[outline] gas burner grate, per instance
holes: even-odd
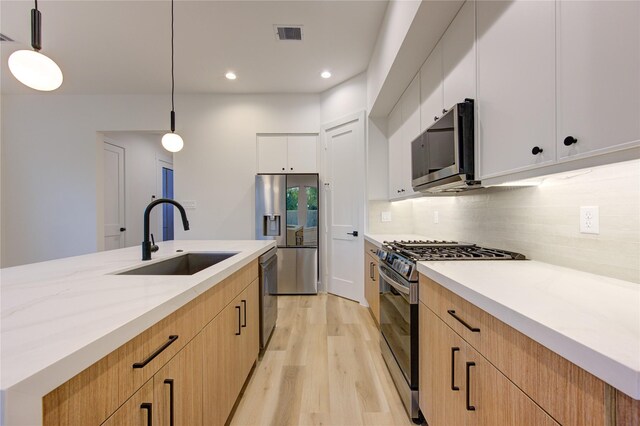
[[[526,259],[524,255],[503,250],[480,247],[474,244],[449,241],[425,240],[423,241],[401,241],[385,242],[387,248],[414,261],[453,260],[522,260]]]

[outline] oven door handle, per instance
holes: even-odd
[[[391,278],[387,274],[383,272],[382,265],[379,265],[378,268],[379,276],[386,280],[392,287],[393,287],[400,292],[408,296],[410,295],[410,289],[405,286],[402,285],[396,281]]]

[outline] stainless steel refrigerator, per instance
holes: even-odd
[[[318,174],[258,174],[255,181],[256,191],[256,208],[255,223],[257,239],[276,240],[278,247],[278,279],[274,289],[270,289],[273,294],[317,294],[318,275],[319,205]]]

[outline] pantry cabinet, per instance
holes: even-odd
[[[402,197],[402,188],[407,186],[403,179],[404,175],[402,170],[403,166],[402,143],[402,118],[400,104],[399,102],[391,112],[388,117],[387,129],[388,145],[389,199],[396,199]]]
[[[477,5],[478,38],[477,43],[478,57],[477,61],[478,77],[477,125],[478,145],[480,149],[480,179],[531,168],[540,167],[554,163],[556,158],[555,125],[555,2],[510,1],[479,1]]]
[[[566,161],[585,156],[613,151],[640,145],[640,1],[558,1],[557,6],[557,28],[558,130],[557,137],[559,161]]]
[[[257,147],[258,173],[318,173],[317,160],[317,135],[259,135],[257,138]]]

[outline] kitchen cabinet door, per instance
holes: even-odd
[[[258,280],[254,280],[239,296],[242,309],[242,323],[241,328],[242,350],[241,348],[242,365],[239,371],[241,386],[243,385],[252,367],[258,356],[259,348],[259,291]]]
[[[288,156],[287,172],[292,173],[318,173],[317,160],[317,135],[291,135],[287,137],[287,158]]]
[[[257,136],[257,145],[258,173],[285,173],[287,170],[288,144],[288,140],[287,136],[270,135],[266,136]]]
[[[478,40],[478,66],[477,133],[479,140],[481,178],[497,176],[524,169],[539,167],[554,163],[555,159],[555,6],[554,2],[517,1],[481,1],[477,3]],[[542,152],[533,154],[534,147],[538,147]]]
[[[203,406],[202,400],[203,384],[202,369],[203,355],[202,334],[199,334],[190,342],[173,358],[153,376],[154,400],[154,425],[168,426],[179,425],[189,425],[198,426],[203,424],[202,410]]]
[[[153,380],[150,380],[145,384],[136,392],[114,413],[101,425],[104,426],[119,426],[123,425],[132,426],[148,426],[154,424],[154,403]]]
[[[378,269],[377,271],[378,263],[377,258],[367,252],[365,247],[364,264],[365,292],[365,298],[369,306],[370,311],[377,325],[379,325],[380,318],[379,307],[379,292]]]
[[[414,139],[420,135],[420,74],[418,73],[414,78],[403,94],[400,101],[402,120],[402,146],[401,150],[402,162],[402,196],[414,194],[412,187],[412,173],[411,150],[411,144]]]
[[[388,150],[389,194],[389,199],[394,199],[399,198],[403,195],[401,190],[402,188],[404,175],[402,169],[403,165],[402,146],[402,118],[400,104],[398,103],[388,116],[388,131],[387,135],[388,141]]]
[[[557,3],[557,33],[558,125],[557,143],[559,161],[568,160],[640,145],[640,1],[563,1]]]
[[[475,19],[475,0],[467,0],[463,5],[443,36],[441,41],[442,45],[443,72],[444,78],[443,88],[444,108],[448,109],[457,103],[463,102],[465,98],[476,99],[476,88]]]
[[[419,303],[419,347],[419,368],[420,408],[429,426],[464,425],[466,420],[466,416],[464,404],[465,384],[463,374],[463,359],[464,341],[445,325],[443,321],[422,303]]]
[[[484,426],[507,425],[534,426],[557,426],[558,424],[531,399],[480,354],[456,335],[463,349],[462,359],[461,359],[464,377],[460,377],[469,385],[468,393],[465,392],[464,406],[460,408],[466,416],[465,424],[470,425]]]
[[[423,132],[438,118],[442,115],[442,110],[444,109],[443,80],[442,51],[442,44],[438,43],[432,51],[422,67],[420,73],[420,85],[421,89],[420,102],[420,131]]]
[[[242,341],[241,336],[242,307],[239,298],[235,298],[203,331],[203,351],[205,355],[203,359],[203,416],[206,424],[224,425],[241,389],[240,371],[242,367],[241,360]]]

